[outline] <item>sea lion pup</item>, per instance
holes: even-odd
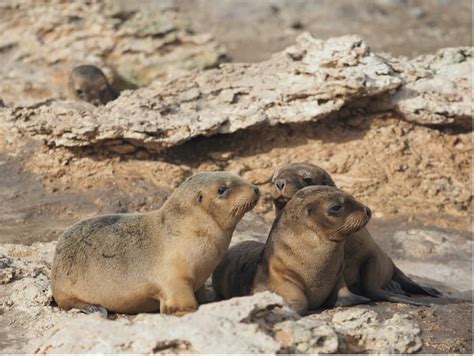
[[[213,273],[213,286],[217,295],[225,298],[268,290],[275,292],[282,296],[289,305],[302,315],[309,309],[314,309],[324,305],[345,306],[369,302],[369,299],[352,294],[347,288],[342,275],[344,258],[344,243],[346,237],[365,226],[370,218],[370,210],[350,195],[334,187],[315,186],[301,189],[293,197],[275,220],[266,243],[248,241],[232,247]]]
[[[52,294],[59,307],[64,309],[79,308],[87,312],[108,310],[121,313],[133,314],[143,312],[157,312],[180,315],[198,309],[195,293],[201,287],[217,265],[228,248],[235,226],[245,213],[254,207],[259,197],[259,189],[233,173],[226,172],[209,172],[195,174],[178,187],[159,210],[141,214],[117,214],[94,217],[80,222],[68,229],[59,240],[56,250],[51,275]]]
[[[110,86],[108,81],[102,70],[92,65],[81,65],[74,68],[70,75],[68,84],[70,93],[74,98],[88,102],[96,106],[103,105],[117,98],[118,96],[117,92]]]
[[[273,189],[271,193],[277,216],[296,192],[304,187],[313,185],[336,186],[330,175],[323,169],[317,166],[305,163],[293,163],[282,167],[272,176]]]
[[[391,259],[376,243],[365,227],[348,238],[345,244],[345,256],[344,279],[352,292],[366,296],[375,301],[384,301],[404,303],[418,305],[426,305],[426,303],[409,298],[408,294],[422,294],[434,297],[442,295],[435,289],[422,286],[413,281],[397,268]],[[274,185],[272,195],[277,215],[296,191],[304,187],[314,185],[321,185],[336,186],[329,174],[320,167],[307,163],[294,163],[283,166],[274,174],[272,181]]]

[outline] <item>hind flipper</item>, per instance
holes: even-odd
[[[100,313],[101,317],[106,318],[108,318],[109,314],[108,310],[104,307],[100,305],[94,304],[93,305],[89,305],[85,307],[80,309],[81,312],[87,314],[98,313],[96,312]]]
[[[403,290],[399,283],[394,280],[391,280],[383,289],[389,292],[390,292],[406,296],[410,296],[407,292]]]
[[[395,294],[387,291],[381,290],[373,290],[371,291],[366,291],[367,296],[373,301],[384,301],[397,303],[408,304],[418,306],[430,306],[431,304],[427,302],[419,300],[414,299],[404,295]]]
[[[338,295],[336,301],[334,305],[335,307],[344,306],[342,307],[348,306],[352,306],[362,304],[367,304],[371,302],[372,301],[368,298],[354,294],[350,293],[342,296]]]
[[[407,296],[387,291],[382,289],[383,285],[380,285],[381,281],[379,272],[381,267],[377,265],[378,261],[375,259],[370,259],[363,265],[361,272],[361,276],[364,294],[363,295],[370,298],[373,301],[384,301],[422,306],[429,306],[430,303],[413,299]],[[397,288],[395,283],[391,283],[393,284],[387,283],[392,288]],[[403,288],[402,284],[399,285]]]
[[[395,272],[392,280],[397,282],[405,292],[416,294],[420,294],[427,295],[433,297],[439,297],[443,294],[437,290],[433,288],[423,286],[418,284],[408,277],[402,271],[395,267]]]

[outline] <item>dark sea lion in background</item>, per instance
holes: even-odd
[[[71,94],[74,98],[88,102],[96,106],[104,105],[110,101],[115,100],[118,96],[117,92],[111,87],[105,75],[102,70],[92,65],[81,65],[74,68],[70,75],[68,84]]]
[[[213,287],[218,297],[227,298],[269,290],[280,294],[289,305],[299,313],[304,314],[309,309],[314,309],[323,305],[334,306],[346,306],[370,302],[369,299],[352,294],[345,284],[343,276],[344,244],[346,237],[365,226],[370,218],[370,210],[347,193],[333,187],[316,186],[301,189],[293,197],[275,220],[266,243],[246,241],[231,248],[213,273]]]
[[[235,227],[244,214],[255,206],[259,197],[258,188],[234,174],[227,172],[197,173],[180,185],[159,210],[141,214],[115,214],[96,217],[79,222],[67,230],[60,239],[56,248],[51,275],[52,294],[59,307],[67,310],[77,308],[86,311],[109,311],[132,314],[143,312],[157,312],[180,315],[196,310],[198,306],[195,295],[215,268],[227,250]]]
[[[345,259],[344,278],[351,291],[357,294],[363,295],[375,301],[384,301],[404,303],[418,305],[426,305],[427,303],[410,298],[408,294],[419,294],[437,297],[441,295],[436,289],[419,285],[407,276],[396,267],[391,259],[376,243],[365,227],[346,239],[345,248]],[[293,163],[281,167],[272,177],[273,188],[272,196],[277,216],[295,192],[303,187],[315,185],[321,185],[336,186],[329,174],[320,167],[307,163]]]

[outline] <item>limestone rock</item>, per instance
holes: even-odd
[[[403,115],[406,120],[425,125],[448,125],[452,124],[468,128],[472,128],[472,94],[473,96],[471,77],[473,61],[473,48],[450,48],[439,50],[435,55],[421,56],[411,61],[396,59],[389,60],[396,70],[400,71],[405,83],[401,88],[392,98],[393,107]]]
[[[15,273],[13,268],[11,267],[12,263],[12,259],[7,256],[1,255],[0,256],[0,284],[6,284],[12,281]]]
[[[50,101],[30,107],[17,107],[0,109],[0,124],[13,132],[43,140],[49,145],[70,147],[95,146],[108,147],[119,153],[134,152],[134,146],[159,151],[183,143],[194,137],[226,133],[257,126],[307,122],[335,116],[350,116],[355,112],[382,112],[395,109],[405,118],[422,124],[466,126],[470,121],[470,92],[468,69],[472,65],[471,49],[447,49],[434,56],[421,57],[410,62],[404,59],[386,59],[371,52],[363,40],[356,36],[348,36],[321,41],[313,38],[307,33],[297,37],[296,44],[264,62],[251,64],[224,64],[218,69],[192,73],[166,82],[157,81],[145,88],[123,92],[119,98],[104,107],[96,107],[61,101]]]
[[[407,256],[419,258],[429,255],[453,255],[460,249],[458,244],[462,243],[462,239],[455,236],[449,236],[441,231],[431,230],[412,229],[410,230],[405,230],[395,231],[394,238],[399,244],[399,248],[400,252]],[[465,247],[466,254],[468,254],[472,246],[472,241],[465,241],[466,246]]]
[[[274,329],[275,339],[280,342],[287,353],[334,353],[338,351],[340,346],[338,336],[333,327],[326,322],[309,317],[295,321],[285,321],[276,325]]]
[[[364,352],[393,353],[413,353],[418,351],[422,347],[421,330],[417,323],[411,315],[395,313],[391,318],[381,322],[377,320],[377,313],[371,310],[359,308],[353,308],[340,311],[333,315],[332,321],[337,332],[344,341],[343,345],[339,350],[343,352],[355,352],[359,353]]]
[[[74,319],[66,318],[59,319],[56,325],[31,351],[42,353],[54,353],[105,352],[109,353],[120,352],[149,353],[171,351],[202,353],[275,353],[280,349],[280,345],[255,324],[245,323],[240,321],[261,310],[267,310],[270,306],[277,309],[288,308],[281,298],[276,295],[267,292],[257,296],[239,298],[232,300],[201,306],[197,312],[182,317],[166,316],[155,314],[142,314],[130,319],[120,319],[112,321],[94,317],[80,316]],[[82,341],[77,343],[78,337]],[[86,322],[87,328],[83,327]]]

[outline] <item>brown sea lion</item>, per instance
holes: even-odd
[[[74,68],[70,75],[68,84],[70,93],[74,98],[88,102],[96,106],[104,105],[110,101],[115,100],[118,96],[117,92],[111,87],[104,73],[98,67],[91,65],[81,65]]]
[[[440,296],[440,292],[433,288],[421,286],[408,277],[396,267],[391,259],[376,243],[365,227],[348,238],[345,244],[345,258],[344,279],[352,292],[366,296],[375,301],[386,301],[420,305],[426,305],[427,303],[410,298],[408,294],[421,294],[436,297]],[[272,195],[277,216],[288,201],[300,189],[307,186],[318,185],[336,186],[329,174],[320,167],[307,163],[294,163],[283,166],[274,174],[272,181],[274,185]]]
[[[60,308],[66,309],[77,308],[87,311],[106,310],[123,313],[157,312],[179,315],[196,310],[198,306],[195,294],[208,278],[227,250],[236,225],[245,213],[254,207],[259,197],[259,188],[228,172],[208,172],[195,174],[178,187],[159,210],[141,214],[119,214],[100,216],[82,221],[68,229],[59,240],[54,257],[51,279],[53,297]]]
[[[299,313],[303,314],[309,309],[314,309],[324,305],[335,306],[345,306],[369,302],[369,299],[352,294],[346,286],[343,278],[344,244],[346,237],[365,226],[370,218],[370,209],[357,201],[350,195],[334,187],[315,186],[303,188],[296,193],[275,220],[266,243],[247,241],[232,247],[213,273],[213,287],[218,297],[225,298],[268,290],[278,293]]]

